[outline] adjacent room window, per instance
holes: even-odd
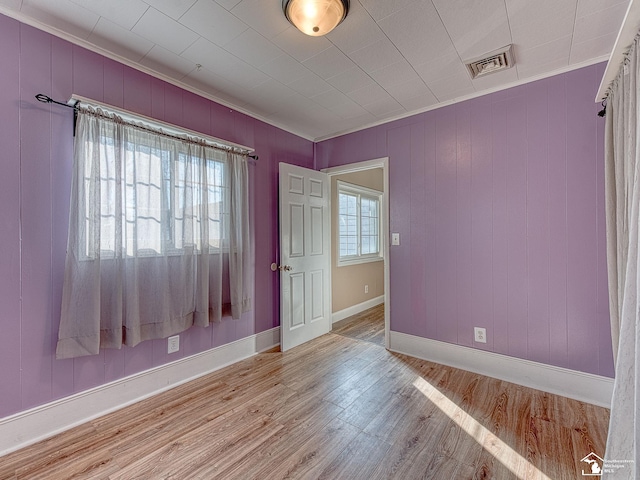
[[[179,131],[168,132],[140,118],[129,119],[103,109],[80,106],[77,117],[69,228],[57,353],[58,359],[97,354],[101,348],[119,348],[123,345],[134,346],[142,341],[167,337],[196,326],[205,327],[227,316],[238,318],[251,308],[251,246],[249,216],[247,151],[223,145]]]
[[[344,182],[338,180],[338,266],[382,260],[382,255],[380,237],[380,216],[382,192]]]

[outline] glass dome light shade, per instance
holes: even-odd
[[[322,36],[327,34],[343,21],[348,12],[349,4],[348,0],[283,0],[283,8],[286,18],[303,33],[312,36]]]

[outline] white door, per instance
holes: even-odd
[[[329,183],[328,174],[280,162],[279,169],[280,246],[280,287],[281,291],[280,312],[281,351],[287,350],[331,331],[330,292],[330,220]]]

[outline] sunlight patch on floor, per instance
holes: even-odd
[[[550,478],[534,466],[503,441],[443,394],[423,378],[419,376],[412,384],[462,429],[503,465],[521,480],[525,478],[519,472],[522,465],[527,465],[528,472],[532,472],[535,478],[543,480],[550,480]]]

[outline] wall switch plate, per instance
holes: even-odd
[[[474,338],[475,342],[481,343],[485,343],[487,342],[486,335],[486,328],[478,327],[474,327]]]
[[[180,339],[179,335],[177,335],[168,338],[168,354],[174,353],[179,351],[179,341]]]
[[[392,233],[392,245],[400,245],[400,234],[398,233]]]
[[[369,287],[370,286],[366,285],[364,287],[364,292],[365,294],[369,293]]]

